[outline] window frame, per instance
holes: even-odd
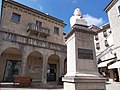
[[[103,36],[106,37],[108,36],[107,31],[108,30],[104,30],[103,32]]]
[[[36,20],[36,26],[41,27],[42,27],[42,22],[38,20]]]
[[[105,42],[105,46],[108,47],[109,47],[109,45],[108,40],[103,41]]]
[[[95,35],[95,40],[98,41],[99,39],[98,35],[99,34]]]
[[[120,4],[118,7],[118,12],[120,16]]]
[[[20,23],[21,19],[21,15],[17,13],[13,12],[12,14],[11,21],[15,22],[16,23]]]
[[[59,28],[55,26],[54,27],[54,34],[59,35]],[[56,32],[56,30],[57,30],[57,31]]]
[[[42,22],[38,20],[36,20],[35,27],[35,28],[36,31],[40,31],[42,26]]]
[[[120,5],[119,5],[115,8],[117,9],[118,17],[120,16]]]
[[[96,49],[99,50],[100,50],[100,43],[98,41],[96,44]]]

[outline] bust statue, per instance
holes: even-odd
[[[71,28],[74,24],[87,25],[87,22],[85,21],[79,8],[76,8],[74,11],[74,17],[73,15],[70,19]]]

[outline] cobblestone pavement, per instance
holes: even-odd
[[[37,85],[38,88],[30,87],[26,88],[14,87],[9,87],[11,86],[5,87],[0,87],[0,90],[59,90],[63,90],[63,87],[59,85],[54,86],[54,85],[45,86],[41,88],[40,85]],[[106,85],[106,90],[120,90],[120,82],[107,82]],[[46,88],[47,86],[47,89]]]

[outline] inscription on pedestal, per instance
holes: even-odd
[[[93,60],[93,50],[89,49],[86,49],[78,48],[78,58],[81,59],[86,59]]]

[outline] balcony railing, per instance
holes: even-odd
[[[67,52],[67,47],[64,45],[53,43],[41,40],[33,38],[32,38],[25,36],[13,33],[9,32],[1,31],[0,29],[0,39],[2,39],[8,41],[18,43],[26,45],[36,46],[37,47],[49,49],[58,51],[63,52]]]
[[[41,36],[46,37],[50,35],[50,30],[47,28],[42,27],[38,26],[33,23],[29,23],[27,26],[27,32],[30,32],[28,33],[33,34]]]

